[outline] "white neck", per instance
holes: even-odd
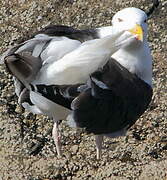
[[[131,47],[122,48],[112,55],[113,58],[115,59],[122,65],[126,68],[132,73],[137,75],[140,78],[150,85],[152,88],[152,58],[149,47],[148,48],[148,44],[145,40],[142,45],[138,46],[137,48]]]
[[[113,27],[111,26],[105,26],[107,27],[97,28],[98,32],[98,36],[101,38],[105,37],[112,34],[113,30]]]

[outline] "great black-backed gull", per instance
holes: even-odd
[[[100,157],[101,151],[102,139],[103,135],[113,137],[125,134],[127,128],[131,126],[144,111],[150,102],[152,94],[152,59],[147,41],[147,23],[146,25],[147,16],[145,12],[136,8],[126,8],[115,14],[112,20],[113,26],[89,30],[78,30],[64,26],[50,26],[39,32],[35,37],[16,46],[10,49],[2,56],[1,61],[4,61],[9,71],[16,77],[15,80],[16,93],[22,106],[34,113],[39,113],[46,114],[55,120],[53,131],[54,138],[57,150],[59,156],[61,153],[57,120],[66,118],[68,114],[68,119],[72,120],[79,127],[83,127],[90,133],[96,134],[97,158]],[[94,104],[94,101],[98,101],[105,105],[108,110],[117,107],[113,114],[106,110],[99,111],[99,105]],[[129,116],[125,112],[122,115],[120,110],[116,113],[119,107],[124,109],[127,113],[131,113],[134,108],[134,114],[129,114],[130,118],[121,119],[120,117]],[[128,109],[129,98],[134,100],[133,101],[137,107],[136,113],[134,107]],[[96,107],[100,114],[100,119],[94,115],[94,107]],[[96,126],[96,117],[98,122],[104,125]],[[110,114],[110,122],[108,115],[104,116],[105,111]],[[94,105],[87,110],[89,103]],[[91,122],[95,123],[94,128],[90,122],[90,118],[92,118]],[[123,98],[124,94],[128,99],[126,103],[126,98]],[[141,86],[144,90],[138,91]],[[112,104],[112,97],[114,100],[114,104]],[[113,71],[118,77],[114,76]],[[114,122],[112,127],[112,118]]]
[[[9,53],[5,58],[5,63],[8,69],[15,77],[15,81],[16,93],[19,97],[19,103],[26,109],[36,114],[45,114],[54,119],[53,135],[57,150],[59,156],[61,154],[60,149],[60,144],[58,128],[58,120],[65,119],[70,112],[70,110],[66,108],[66,101],[61,101],[63,100],[58,98],[56,103],[43,95],[48,92],[44,89],[42,94],[32,91],[30,85],[68,85],[81,83],[85,83],[89,77],[90,74],[94,72],[100,67],[101,67],[107,62],[109,57],[124,45],[134,40],[137,36],[133,36],[128,30],[128,33],[122,29],[119,33],[116,29],[116,32],[112,31],[111,33],[112,35],[107,36],[100,39],[90,40],[83,43],[79,41],[70,39],[65,37],[50,37],[46,35],[38,35],[33,39],[29,40],[21,45],[15,47],[11,49]]]

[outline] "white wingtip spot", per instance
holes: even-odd
[[[69,114],[66,119],[67,119],[67,124],[71,127],[72,127],[76,128],[77,126],[72,116],[72,114]]]
[[[35,105],[30,105],[26,102],[22,103],[22,105],[24,108],[30,112],[32,112],[34,114],[42,114],[41,110]]]
[[[98,81],[98,80],[92,77],[91,76],[92,81],[98,86],[103,89],[109,89],[102,81]]]

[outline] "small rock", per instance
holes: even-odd
[[[78,145],[73,145],[71,148],[71,152],[74,154],[76,154],[77,153],[79,148]]]
[[[15,111],[15,112],[20,114],[23,113],[23,110],[21,106],[17,105]]]

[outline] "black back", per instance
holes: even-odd
[[[45,34],[51,36],[63,36],[67,37],[71,39],[79,40],[79,41],[83,42],[87,40],[96,39],[94,38],[99,38],[98,34],[98,30],[94,29],[78,30],[72,27],[60,25],[50,25],[46,27],[39,31],[32,36],[34,36],[38,34]]]

